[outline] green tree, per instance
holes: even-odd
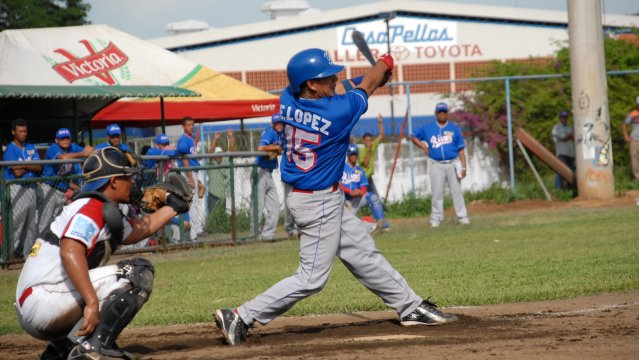
[[[519,126],[523,128],[553,152],[554,145],[550,136],[551,129],[558,120],[558,112],[572,109],[570,78],[560,78],[511,81],[510,88],[513,129]],[[475,83],[475,93],[456,95],[463,104],[463,111],[457,112],[456,117],[463,127],[482,140],[495,150],[503,167],[508,167],[507,128],[505,89],[503,81]],[[639,93],[639,74],[607,76],[608,95],[615,174],[625,179],[630,179],[628,148],[621,134],[621,124],[627,114],[634,106],[636,97]],[[546,74],[568,74],[570,70],[569,48],[565,45],[550,59],[530,59],[526,62],[494,62],[479,71],[483,77]],[[610,37],[604,39],[606,66],[606,70],[639,70],[639,46]],[[530,172],[519,152],[515,150],[515,171],[518,176],[530,177]],[[536,159],[535,161],[539,171],[547,173],[552,171]]]
[[[85,3],[81,0],[0,0],[0,31],[8,29],[35,28],[68,26],[89,24],[86,18],[91,5]]]

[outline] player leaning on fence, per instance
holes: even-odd
[[[37,207],[36,182],[19,182],[10,185],[13,233],[14,253],[15,258],[22,258],[28,255],[37,235],[37,226],[36,211]],[[3,161],[20,161],[26,163],[22,165],[16,165],[4,168],[4,179],[9,180],[17,179],[26,180],[37,177],[38,173],[42,170],[41,165],[30,164],[25,162],[41,159],[35,146],[27,141],[28,130],[26,121],[22,119],[15,119],[11,124],[11,132],[14,138],[12,142],[8,145],[3,156]]]
[[[218,309],[215,314],[216,322],[228,343],[232,345],[240,344],[255,321],[266,324],[287,311],[299,301],[320,291],[327,282],[334,258],[338,257],[358,280],[399,314],[402,325],[432,325],[455,321],[456,317],[442,312],[433,304],[416,295],[401,275],[390,265],[379,251],[361,221],[351,211],[344,211],[344,195],[338,184],[341,178],[351,130],[368,107],[368,97],[390,77],[394,59],[389,55],[383,55],[372,69],[368,71],[356,88],[343,95],[336,95],[337,75],[344,67],[333,64],[327,53],[320,49],[307,49],[293,56],[286,67],[289,84],[280,98],[282,120],[285,124],[286,148],[281,161],[281,173],[285,188],[285,198],[291,215],[301,234],[299,267],[293,275],[280,281],[265,292],[235,309]]]
[[[42,200],[38,207],[38,235],[43,232],[60,212],[62,208],[70,198],[73,191],[79,190],[78,179],[70,180],[68,176],[81,174],[81,167],[80,163],[60,163],[44,165],[42,176],[47,177],[57,176],[66,178],[44,181],[41,186],[42,192]],[[92,146],[87,146],[83,148],[76,144],[71,142],[71,133],[69,129],[65,128],[61,128],[56,131],[55,139],[55,143],[51,145],[45,154],[45,160],[55,160],[80,159],[89,156],[93,150]]]

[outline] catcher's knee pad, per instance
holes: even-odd
[[[94,332],[87,338],[80,342],[82,348],[86,351],[94,351],[99,353],[104,349],[115,349],[115,341],[119,335],[141,309],[148,299],[150,291],[137,284],[132,281],[131,284],[127,284],[123,287],[112,291],[102,303],[100,310],[100,321]],[[147,270],[142,270],[141,273],[151,273]],[[145,276],[140,276],[136,279],[145,279]],[[151,284],[148,283],[143,285],[150,288]]]
[[[135,286],[146,292],[147,299],[153,289],[154,267],[151,262],[143,258],[134,258],[120,261],[116,264],[119,268],[118,272],[119,278],[123,278],[127,279]]]

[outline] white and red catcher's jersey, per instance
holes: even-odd
[[[105,225],[102,213],[103,202],[93,198],[81,198],[64,207],[61,213],[51,224],[50,229],[59,239],[68,238],[78,241],[86,246],[86,254],[88,257],[100,242],[109,240],[111,236],[109,229]],[[38,238],[26,260],[19,278],[16,291],[17,297],[27,288],[40,285],[63,283],[68,277],[60,259],[60,247]],[[132,230],[131,222],[123,216],[123,239],[127,238]]]

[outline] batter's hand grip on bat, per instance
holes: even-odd
[[[392,72],[392,71],[394,67],[394,60],[391,54],[385,54],[378,58],[377,62],[381,62],[380,61],[385,63],[387,67],[387,72]]]

